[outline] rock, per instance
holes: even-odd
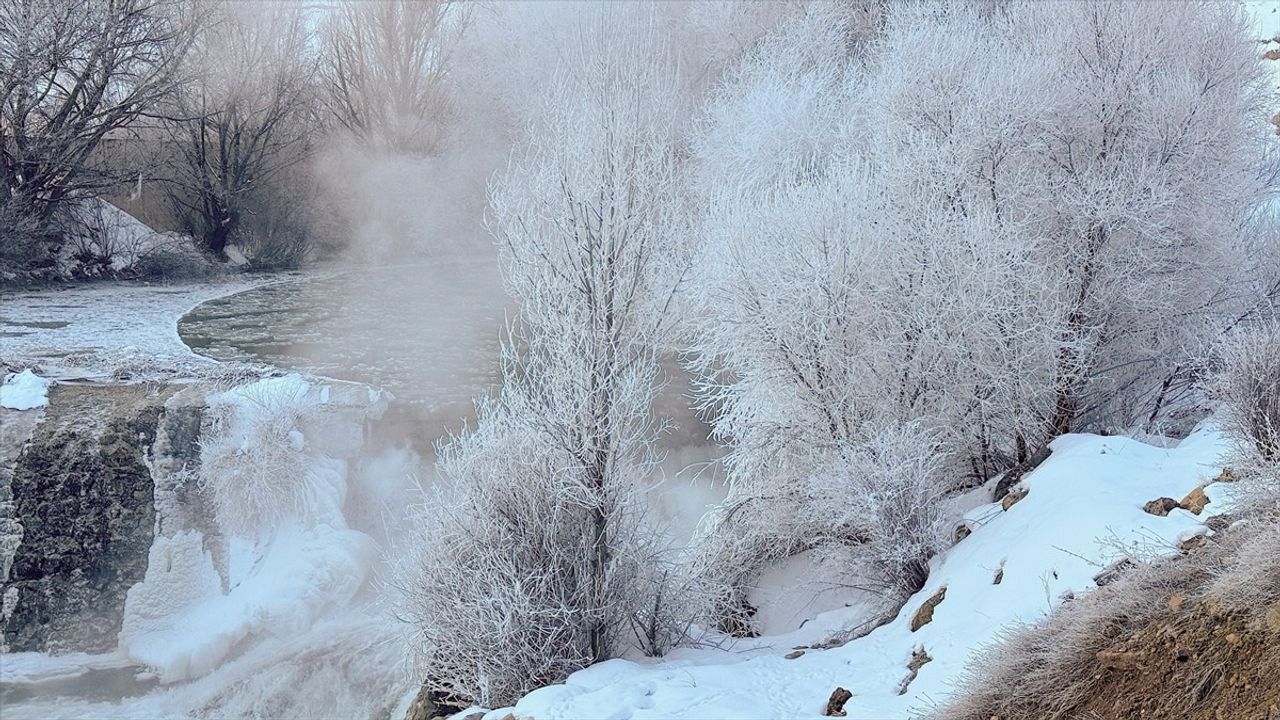
[[[1096,657],[1101,666],[1105,668],[1117,670],[1124,670],[1136,668],[1141,664],[1142,658],[1141,653],[1130,651],[1119,651],[1106,650],[1097,652]]]
[[[1024,486],[1018,486],[1011,490],[1001,501],[1001,505],[1004,511],[1008,511],[1013,505],[1019,502],[1029,494],[1029,489]]]
[[[805,650],[795,650],[785,655],[784,658],[790,660],[797,659],[805,654]]]
[[[1100,587],[1107,585],[1113,582],[1127,571],[1135,567],[1135,563],[1128,558],[1121,558],[1105,568],[1092,578],[1096,585]]]
[[[910,685],[918,675],[918,671],[926,664],[932,661],[932,658],[922,646],[913,650],[912,656],[908,663],[908,674],[900,683],[897,690],[898,695],[905,695]]]
[[[1270,606],[1265,614],[1265,620],[1267,629],[1272,633],[1276,634],[1280,634],[1280,601]]]
[[[54,385],[49,409],[13,463],[11,476],[12,519],[22,526],[22,537],[13,554],[10,576],[0,594],[12,598],[0,629],[11,651],[102,653],[115,650],[128,588],[144,578],[155,525],[154,489],[151,471],[151,450],[165,399],[172,389],[137,385]]]
[[[831,695],[824,711],[824,716],[835,717],[845,717],[846,713],[843,708],[847,702],[853,696],[851,692],[841,687],[837,687]]]
[[[1203,487],[1197,487],[1190,492],[1183,499],[1179,505],[1184,509],[1197,515],[1201,513],[1206,505],[1210,502],[1204,491]]]
[[[1004,576],[1004,572],[1003,565],[996,570],[994,575],[992,584],[997,585],[1001,584]]]
[[[957,526],[953,534],[954,542],[958,543],[963,540],[971,534],[972,530],[967,522],[964,522]]]
[[[943,586],[931,597],[924,602],[916,612],[911,621],[911,631],[915,632],[932,621],[935,609],[945,598],[947,587]]]
[[[1233,470],[1229,467],[1223,467],[1220,473],[1212,482],[1232,482],[1235,480]]]
[[[1178,546],[1179,551],[1183,553],[1188,553],[1204,545],[1208,537],[1204,534],[1196,534],[1183,540]]]
[[[1179,507],[1178,501],[1168,497],[1162,497],[1146,503],[1143,508],[1146,513],[1158,516],[1167,516],[1170,511]]]
[[[464,709],[465,707],[452,702],[441,693],[430,689],[428,684],[424,683],[407,710],[404,720],[433,720],[450,717]]]

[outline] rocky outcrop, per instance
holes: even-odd
[[[1179,507],[1178,501],[1167,497],[1163,497],[1147,502],[1144,506],[1143,510],[1149,514],[1159,516],[1166,516],[1174,509]]]
[[[143,577],[155,522],[150,453],[167,390],[141,386],[60,385],[52,389],[47,417],[37,426],[11,467],[12,519],[21,525],[22,538],[14,553],[10,575],[1,593],[11,600],[2,630],[10,651],[101,652],[114,649],[127,589]]]
[[[1194,489],[1186,495],[1179,504],[1180,507],[1198,516],[1210,502],[1204,490],[1203,486]]]
[[[116,650],[129,590],[146,579],[149,551],[159,538],[195,537],[218,573],[223,594],[229,590],[228,542],[214,518],[211,496],[201,484],[202,437],[209,429],[208,384],[59,384],[52,389],[48,409],[0,416],[0,570],[12,569],[0,577],[0,651],[105,652]],[[324,383],[312,387],[317,399],[316,414],[303,429],[306,443],[341,467],[360,458],[369,432],[368,424],[386,409],[387,397],[353,383]]]
[[[932,621],[935,609],[946,597],[947,587],[943,586],[936,591],[934,595],[927,599],[917,610],[912,619],[910,628],[912,632],[915,632]]]

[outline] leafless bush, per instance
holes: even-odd
[[[201,435],[201,486],[211,495],[219,523],[228,531],[248,533],[273,526],[277,521],[305,510],[310,497],[304,439],[297,425],[311,406],[307,401],[308,385],[288,377],[263,380],[235,388],[212,398]]]
[[[447,481],[418,515],[418,551],[396,569],[399,615],[413,626],[419,665],[433,691],[495,707],[513,702],[532,688],[563,680],[568,674],[601,659],[601,648],[610,653],[632,643],[648,653],[663,653],[690,629],[687,586],[676,580],[679,572],[663,558],[661,545],[641,517],[639,499],[625,490],[600,497],[585,491],[583,472],[572,456],[521,424],[495,403],[482,403],[479,427],[443,446],[439,464]],[[597,512],[608,518],[608,533],[603,539],[607,566],[602,574],[593,561],[601,549],[589,529]]]
[[[888,585],[907,595],[918,591],[927,580],[929,559],[946,546],[946,530],[942,502],[946,493],[945,470],[936,438],[915,424],[877,428],[869,438],[846,453],[839,476],[822,478],[817,483],[818,506],[830,507],[838,528],[866,527],[865,549]]]
[[[184,235],[172,234],[160,240],[141,253],[129,268],[130,276],[150,280],[169,281],[186,280],[210,277],[224,271],[223,267],[214,263],[196,249],[190,238]]]
[[[43,262],[51,264],[52,252],[58,245],[58,234],[42,228],[35,220],[20,212],[14,204],[0,200],[0,272],[16,272],[28,270]]]
[[[1273,515],[1250,520],[1250,524],[1256,527],[1241,530],[1247,533],[1247,537],[1229,558],[1223,567],[1215,568],[1208,593],[1229,609],[1244,611],[1256,611],[1280,599],[1280,519]]]
[[[1229,428],[1246,447],[1240,449],[1246,454],[1254,454],[1266,464],[1280,462],[1280,321],[1274,320],[1259,327],[1238,332],[1226,341],[1219,354],[1221,367],[1217,380],[1217,394],[1224,404]]]

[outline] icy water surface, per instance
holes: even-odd
[[[474,396],[496,381],[499,338],[509,306],[495,262],[478,260],[412,264],[394,267],[365,269],[263,286],[202,304],[181,319],[178,330],[183,341],[197,353],[219,360],[252,360],[329,377],[367,383],[391,391],[398,401],[413,404],[432,414],[466,414]]]
[[[498,379],[500,338],[508,317],[514,317],[517,309],[504,292],[496,260],[455,260],[366,269],[270,284],[205,302],[181,318],[179,336],[193,351],[217,360],[259,361],[278,367],[371,384],[389,391],[397,398],[392,410],[419,424],[420,440],[432,441],[473,415],[474,397],[493,388]],[[662,445],[673,450],[706,443],[707,429],[692,413],[685,374],[673,358],[666,363],[670,383],[658,400],[658,413],[674,420],[677,427]]]

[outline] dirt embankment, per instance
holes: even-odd
[[[1280,720],[1280,519],[1256,519],[1220,532],[1213,539],[1177,557],[1133,568],[1118,580],[1068,603],[1041,625],[1010,633],[1003,645],[986,654],[966,678],[961,696],[934,716],[951,720],[1132,720]]]
[[[1151,619],[1141,628],[1095,655],[1095,662],[1084,671],[1093,674],[1095,695],[1083,699],[1074,714],[1107,718],[1185,718],[1189,720],[1272,720],[1280,717],[1280,600],[1257,612],[1228,611],[1211,599],[1188,606],[1183,594],[1170,595],[1171,611]]]

